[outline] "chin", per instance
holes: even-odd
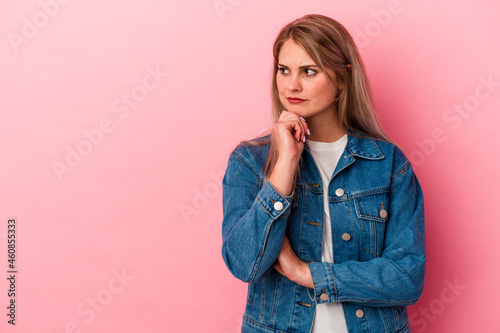
[[[291,112],[298,113],[302,113],[300,114],[307,113],[307,111],[303,106],[291,104],[287,103],[286,108],[286,110]]]
[[[298,115],[299,116],[306,118],[305,117],[304,112],[303,112],[297,108],[290,107],[292,108],[285,109],[288,111]]]

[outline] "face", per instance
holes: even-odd
[[[303,48],[290,39],[283,44],[279,54],[278,65],[278,70],[276,79],[280,100],[283,105],[288,111],[293,112],[307,119],[316,118],[324,118],[333,117],[334,113],[334,107],[333,103],[336,95],[336,91],[328,81],[327,76],[305,51]],[[332,79],[334,78],[333,72],[329,72]]]

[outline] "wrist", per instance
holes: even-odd
[[[284,159],[278,159],[269,178],[269,180],[273,186],[281,195],[286,196],[290,196],[292,192],[293,184],[297,166],[297,163],[290,160]]]
[[[281,165],[284,167],[290,168],[291,169],[295,169],[297,166],[301,156],[300,154],[291,156],[284,154],[278,154],[277,160],[276,161],[276,165]]]
[[[304,262],[302,262],[301,269],[301,275],[300,273],[301,279],[300,284],[304,286],[309,288],[314,289],[314,285],[311,272],[308,265]]]

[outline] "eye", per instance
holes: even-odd
[[[304,71],[307,76],[313,76],[318,73],[316,72],[318,71],[316,71],[312,69],[305,69]]]
[[[289,72],[289,70],[288,69],[283,67],[279,67],[278,70],[280,72],[282,73],[280,74],[288,74]]]

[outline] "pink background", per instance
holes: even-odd
[[[0,332],[71,332],[238,332],[245,303],[246,285],[230,275],[221,258],[221,179],[230,152],[238,142],[257,135],[270,126],[270,82],[272,42],[282,25],[306,13],[320,13],[336,18],[351,31],[358,43],[371,80],[381,122],[413,162],[425,194],[428,259],[425,290],[420,302],[410,308],[413,332],[494,332],[498,322],[500,231],[498,216],[499,158],[500,42],[499,3],[491,0],[463,1],[346,1],[274,1],[214,0],[195,1],[0,0],[0,309]],[[7,324],[7,219],[17,219],[16,327]]]

